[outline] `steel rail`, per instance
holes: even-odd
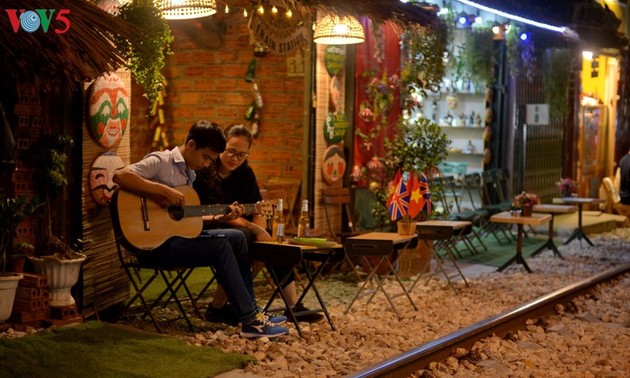
[[[630,271],[630,264],[626,264],[619,267],[608,270],[574,283],[507,311],[479,322],[450,334],[368,367],[360,371],[346,376],[354,378],[383,377],[393,377],[397,378],[407,376],[427,367],[430,362],[446,360],[457,348],[464,348],[469,349],[476,342],[492,335],[503,337],[507,332],[525,328],[526,320],[553,313],[557,304],[566,304],[573,298],[591,290],[597,285],[614,279]]]

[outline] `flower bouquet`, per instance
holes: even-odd
[[[571,197],[573,193],[576,193],[578,187],[577,182],[570,178],[563,178],[557,182],[557,185],[560,192],[561,197]]]
[[[512,204],[514,208],[521,210],[521,215],[526,216],[531,216],[533,206],[540,203],[540,196],[537,194],[525,191],[524,191],[514,197]]]

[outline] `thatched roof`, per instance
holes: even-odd
[[[404,3],[399,0],[298,0],[296,2],[297,6],[307,7],[325,13],[335,13],[341,15],[351,15],[356,17],[365,16],[377,23],[392,23],[403,28],[414,25],[430,26],[439,19],[436,14],[437,8],[428,4],[422,6],[418,4]]]
[[[48,32],[45,32],[40,28],[31,33],[19,29],[16,33],[8,21],[0,25],[0,54],[3,58],[0,64],[0,71],[15,80],[33,80],[44,89],[49,90],[59,85],[77,87],[85,80],[97,77],[103,72],[118,69],[125,62],[113,46],[113,35],[117,34],[126,38],[138,32],[132,25],[102,10],[92,2],[85,0],[48,0],[44,1],[30,0],[2,0],[2,9],[18,9],[32,10],[44,8],[56,10]],[[61,9],[69,9],[70,13],[67,17],[70,22],[70,29],[61,35],[53,31],[65,27],[53,19]]]

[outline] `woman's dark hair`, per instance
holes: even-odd
[[[197,149],[208,148],[218,153],[224,152],[226,145],[226,139],[220,126],[214,122],[202,120],[194,123],[189,130],[186,139],[186,143],[191,140],[194,140]]]
[[[253,142],[253,136],[251,132],[247,127],[242,124],[232,124],[226,128],[224,132],[226,141],[233,137],[245,137],[248,141],[250,148]]]

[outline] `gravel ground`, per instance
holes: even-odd
[[[266,339],[246,340],[239,337],[236,328],[227,328],[221,331],[182,336],[193,345],[208,345],[226,350],[255,356],[258,362],[247,367],[246,371],[260,376],[279,377],[329,377],[346,375],[499,313],[596,273],[630,262],[630,229],[619,229],[614,232],[592,236],[597,247],[581,247],[578,241],[559,248],[565,259],[554,258],[550,250],[527,261],[534,273],[528,274],[521,266],[513,265],[501,273],[494,271],[469,280],[470,288],[458,283],[459,295],[440,280],[431,280],[427,286],[418,285],[411,295],[420,310],[415,311],[403,296],[394,302],[403,318],[400,322],[389,308],[382,294],[377,295],[372,303],[366,306],[366,298],[359,301],[347,315],[342,314],[357,289],[357,283],[331,277],[317,282],[338,330],[332,331],[326,322],[303,326],[304,338],[300,339],[292,326],[290,335],[274,342]],[[599,302],[592,296],[585,302],[595,305],[595,309],[584,307],[578,301],[572,310],[560,309],[557,317],[549,320],[549,326],[534,324],[528,325],[528,332],[520,332],[508,341],[492,340],[474,350],[479,350],[479,360],[456,365],[453,360],[434,366],[428,374],[439,376],[494,376],[515,374],[519,376],[548,376],[566,374],[576,377],[604,376],[619,377],[630,375],[630,351],[627,346],[630,333],[630,303],[627,299],[628,279],[614,294],[599,293]],[[395,292],[394,282],[390,282],[388,291]],[[549,348],[554,349],[554,354],[544,352]],[[550,344],[541,343],[546,339]],[[626,292],[624,297],[617,295]]]
[[[347,315],[343,313],[358,288],[358,283],[349,276],[332,275],[317,282],[337,329],[333,332],[326,321],[315,324],[300,323],[305,337],[300,339],[294,327],[290,326],[290,334],[274,341],[266,338],[251,340],[241,338],[238,334],[239,328],[198,321],[198,325],[207,331],[191,333],[180,323],[172,322],[168,332],[184,339],[192,345],[217,347],[226,351],[252,355],[258,361],[244,368],[247,374],[263,377],[331,377],[347,375],[420,345],[497,314],[596,273],[630,262],[630,227],[603,234],[590,235],[597,248],[583,246],[577,241],[558,248],[565,259],[555,258],[549,250],[527,260],[534,273],[529,274],[519,265],[512,265],[502,272],[491,271],[469,279],[469,288],[460,281],[455,283],[460,292],[456,293],[442,280],[433,279],[426,285],[418,285],[411,294],[419,309],[415,311],[404,297],[395,299],[395,304],[402,317],[399,321],[381,293],[368,305],[365,298],[358,301]],[[475,345],[470,351],[460,350],[445,363],[434,363],[429,369],[413,376],[434,377],[458,376],[465,377],[525,376],[530,377],[566,376],[575,377],[630,377],[630,320],[629,281],[627,275],[613,291],[604,289],[587,297],[574,300],[567,308],[557,308],[557,314],[549,319],[530,321],[526,329],[503,339],[489,338]],[[131,321],[132,326],[154,332],[152,325],[141,321]],[[257,298],[268,298],[271,292],[261,284],[257,289]],[[394,282],[387,282],[388,293],[396,293]],[[313,307],[315,297],[309,294],[306,306]]]

